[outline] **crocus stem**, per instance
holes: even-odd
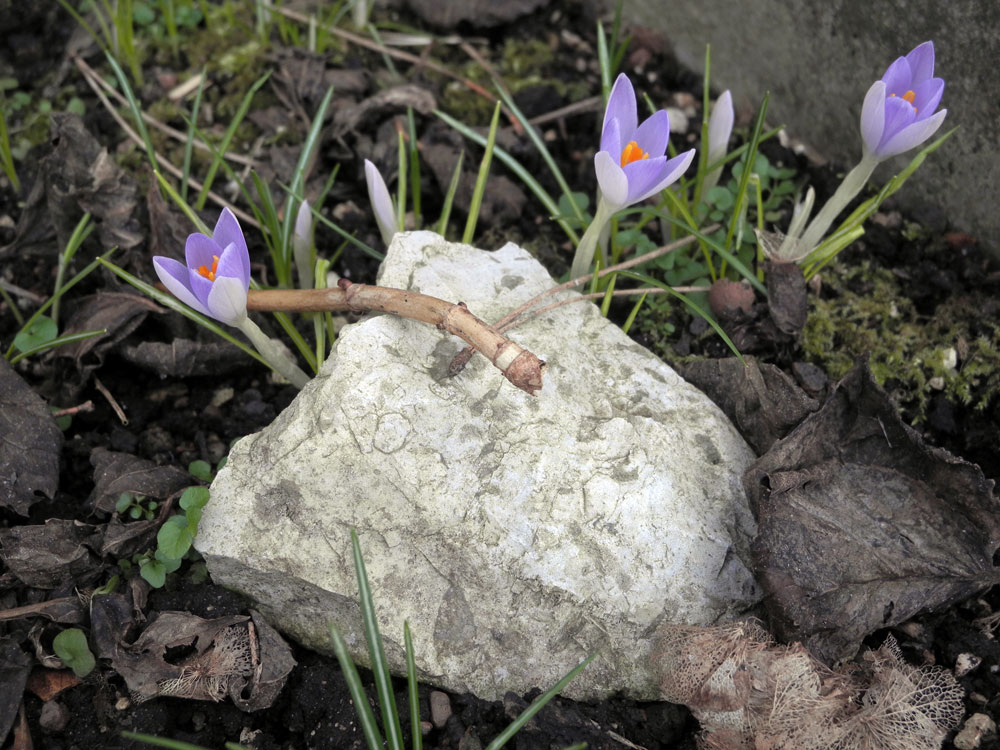
[[[309,382],[310,378],[248,317],[244,317],[236,326],[244,333],[253,345],[268,362],[274,370],[295,386],[301,389]]]
[[[586,275],[589,271],[602,231],[615,212],[615,207],[608,204],[602,196],[598,202],[594,217],[580,241],[575,253],[570,274],[570,278],[577,278]]]
[[[858,195],[867,183],[879,161],[873,154],[865,153],[862,159],[846,176],[836,191],[810,223],[802,235],[799,246],[805,254],[810,252],[821,243],[833,222],[854,197]]]

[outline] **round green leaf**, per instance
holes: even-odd
[[[153,559],[146,558],[140,564],[140,575],[154,588],[160,588],[165,584],[166,572],[163,562]]]
[[[66,666],[70,667],[78,677],[82,678],[91,672],[96,665],[96,661],[88,645],[86,635],[79,628],[69,628],[56,635],[53,641],[53,650]]]
[[[190,547],[194,537],[188,527],[187,519],[182,516],[174,516],[158,530],[157,538],[158,552],[167,558],[179,560],[187,551]],[[183,525],[173,520],[180,518]]]
[[[40,316],[29,326],[16,335],[13,342],[16,349],[20,352],[25,352],[41,346],[56,338],[58,334],[57,323],[47,316]]]
[[[182,494],[179,503],[181,508],[187,511],[193,508],[203,508],[208,502],[210,498],[209,488],[196,486],[187,488]]]

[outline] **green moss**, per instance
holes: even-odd
[[[592,93],[582,77],[575,77],[569,82],[550,75],[556,57],[548,44],[539,40],[519,40],[513,39],[506,42],[501,52],[497,70],[508,90],[514,95],[523,90],[535,86],[550,86],[565,100],[574,102]],[[462,83],[450,80],[444,84],[441,103],[443,109],[469,126],[488,126],[495,105]],[[494,91],[493,83],[488,73],[476,61],[468,61],[461,64],[443,62],[462,77],[478,84],[488,91]]]
[[[810,314],[803,333],[803,345],[807,358],[824,369],[832,379],[838,379],[849,371],[857,357],[867,355],[876,382],[885,387],[915,424],[924,421],[931,396],[938,391],[962,403],[983,409],[1000,391],[1000,328],[981,319],[982,302],[973,297],[953,297],[942,303],[930,317],[920,316],[902,289],[900,280],[887,269],[876,269],[866,262],[850,269],[839,264],[824,274],[824,285],[829,288],[822,298],[810,297]]]

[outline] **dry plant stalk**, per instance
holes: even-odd
[[[834,672],[814,658],[801,644],[776,645],[758,622],[750,621],[715,627],[663,625],[658,633],[657,660],[664,700],[687,705],[703,727],[698,746],[706,750],[937,750],[948,732],[959,724],[963,714],[963,691],[949,671],[932,667],[918,668],[907,664],[891,635],[880,649],[865,653],[861,666],[851,665]]]
[[[490,326],[472,314],[462,302],[454,303],[410,291],[356,283],[341,279],[336,289],[300,290],[250,290],[247,299],[247,310],[296,312],[369,311],[389,313],[431,324],[461,338],[477,350],[482,351],[513,385],[532,395],[541,389],[545,363],[536,356],[503,336]]]

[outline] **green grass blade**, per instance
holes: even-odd
[[[546,164],[560,188],[572,207],[576,219],[583,225],[587,224],[587,219],[573,197],[573,192],[537,130],[530,124],[507,91],[497,85],[498,93],[503,102],[514,115],[524,128],[526,133]]]
[[[462,241],[465,244],[470,244],[473,237],[485,189],[494,150],[501,109],[501,103],[497,102],[493,115],[483,156],[474,188]]]
[[[597,42],[598,60],[601,78],[602,90],[602,95],[605,102],[607,101],[612,85],[612,75],[611,62],[608,50],[607,40],[602,21],[597,20]]]
[[[407,666],[407,679],[409,706],[411,721],[411,744],[412,750],[422,750],[422,738],[418,686],[414,650],[411,633],[408,621],[404,621],[404,644]]]
[[[55,291],[53,295],[37,309],[29,319],[21,326],[20,330],[26,330],[42,315],[63,295],[98,267],[104,261],[118,249],[114,248],[92,261],[63,286]],[[4,355],[6,359],[10,360],[14,350],[13,342]]]
[[[9,134],[4,113],[3,104],[3,97],[0,97],[0,164],[11,183],[15,193],[20,193],[20,182],[18,178],[10,145]]]
[[[356,668],[350,656],[345,642],[335,626],[331,625],[330,630],[334,650],[353,701],[358,718],[369,750],[381,750],[385,746]]]
[[[622,331],[627,334],[634,322],[645,300],[648,295],[644,292],[633,307],[622,326]]]
[[[249,111],[253,97],[270,76],[270,70],[256,80],[247,91],[242,100],[238,109],[229,125],[217,150],[213,149],[213,160],[203,182],[202,188],[195,202],[195,210],[203,209],[216,174],[233,139],[237,129]]]
[[[402,132],[397,132],[398,165],[397,172],[396,221],[397,231],[405,231],[405,221],[407,190],[406,178],[407,172],[407,151],[404,138]]]
[[[327,90],[318,107],[300,151],[290,187],[290,197],[286,200],[284,222],[281,234],[281,249],[290,273],[291,263],[291,236],[294,227],[299,201],[304,199],[305,176],[316,157],[317,149],[320,143],[324,119],[334,92],[332,85]]]
[[[65,273],[77,251],[82,244],[93,231],[94,226],[91,222],[91,214],[87,211],[80,219],[67,243],[66,247],[59,257],[58,261],[54,292],[62,288]],[[58,297],[53,301],[51,318],[58,324],[60,301]]]
[[[113,56],[106,49],[105,54],[126,99],[137,130],[144,144],[150,166],[155,170],[159,169],[156,154],[142,115],[142,111],[134,95],[133,91],[120,66]]]
[[[542,203],[545,208],[558,223],[574,246],[579,244],[579,236],[560,216],[560,211],[556,202],[533,176],[515,159],[500,147],[494,147],[494,153],[496,158],[507,166],[531,191]],[[434,110],[434,114],[462,135],[480,146],[486,146],[486,139],[467,126],[440,110]]]
[[[460,180],[462,167],[464,159],[464,149],[459,154],[442,207],[442,211],[437,224],[437,233],[443,237],[446,235],[447,227],[454,199]]]
[[[407,121],[409,156],[409,170],[410,188],[414,217],[414,227],[419,230],[421,226],[421,194],[420,183],[421,177],[419,159],[419,153],[415,122],[412,107],[407,107]]]
[[[727,232],[725,246],[727,251],[731,249],[734,232],[737,223],[735,219],[739,209],[747,199],[746,194],[749,183],[749,179],[760,143],[764,120],[768,106],[770,93],[766,92],[762,100],[754,125],[746,154],[745,166],[742,172],[735,197],[733,218],[730,222]],[[720,273],[724,273],[726,267],[724,263]]]
[[[742,363],[747,364],[740,353],[726,333],[715,320],[697,305],[690,301],[686,296],[675,291],[668,285],[648,275],[631,271],[619,271],[618,274],[639,281],[643,284],[660,288],[679,299],[700,317],[704,318]]]
[[[127,731],[123,731],[120,736],[126,739],[133,740],[159,747],[166,748],[169,750],[207,750],[201,746],[177,740],[165,738],[161,738],[156,736]],[[235,745],[232,747],[241,748],[243,746]],[[227,742],[227,747],[233,744]]]
[[[108,261],[103,256],[97,260],[104,266],[128,283],[158,303],[177,312],[238,347],[247,354],[266,366],[270,368],[270,364],[256,351],[231,335],[210,318],[199,313],[188,307],[171,295],[160,291],[155,287],[144,282],[123,269]]]
[[[378,628],[371,591],[357,533],[352,528],[351,535],[354,561],[359,590],[359,597],[363,623],[371,662],[371,666],[379,698],[387,744],[390,750],[404,750],[401,728],[391,680],[391,676],[382,641]]]
[[[596,657],[597,652],[588,657],[575,667],[547,691],[541,695],[510,724],[505,728],[503,732],[487,745],[486,750],[498,750],[502,747],[540,710],[561,691]]]
[[[186,204],[189,184],[190,171],[197,120],[204,88],[205,76],[205,67],[201,68],[199,84],[190,114],[188,132],[183,154],[181,188],[180,194],[182,199]]]
[[[13,357],[8,361],[11,365],[15,364],[23,358],[50,350],[66,344],[91,338],[108,333],[107,329],[95,329],[59,336],[37,347],[24,351]]]

